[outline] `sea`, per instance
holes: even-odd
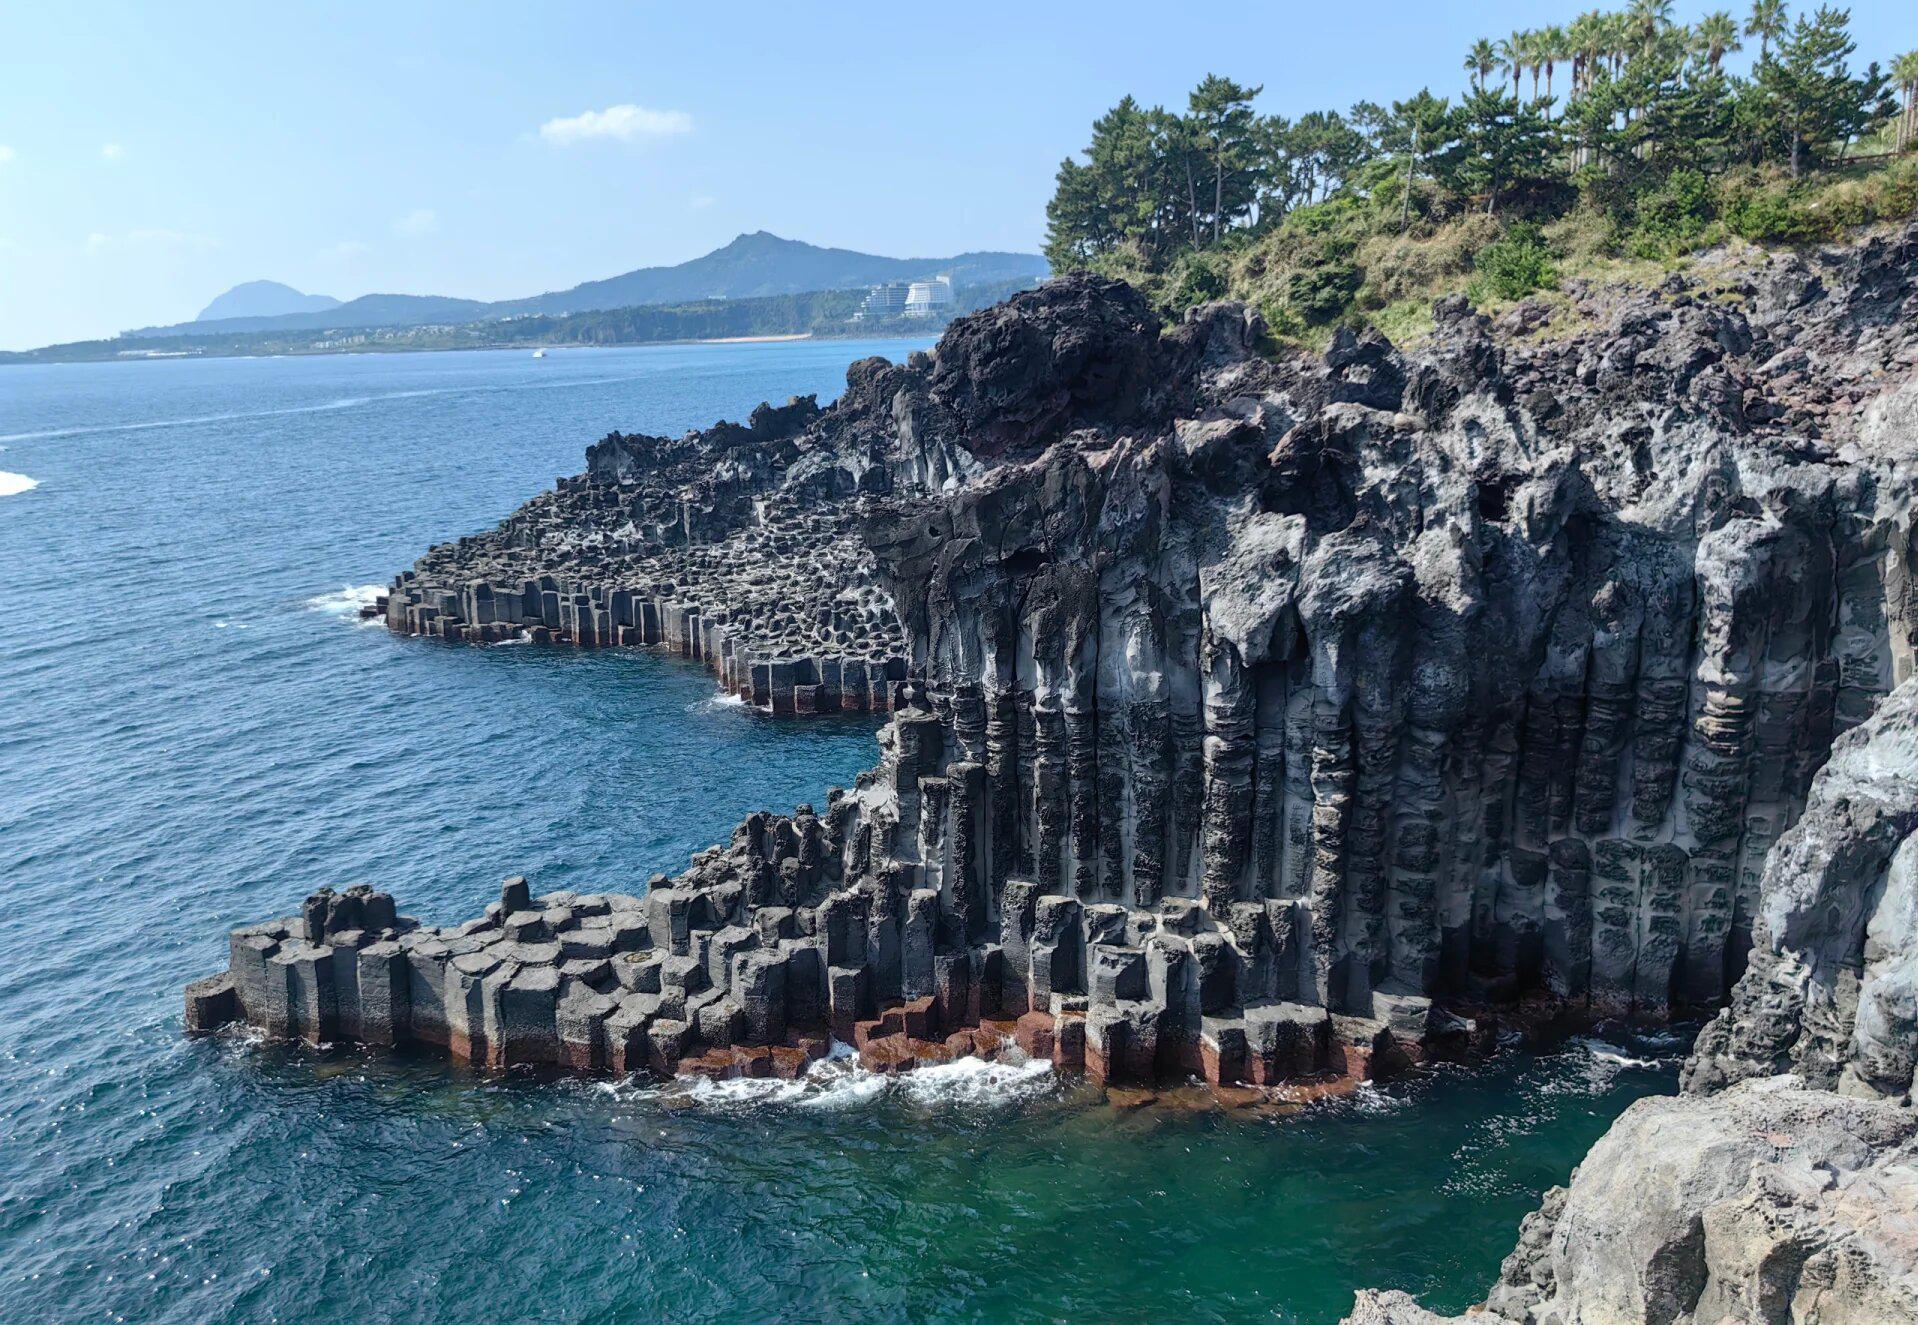
[[[1485,1067],[1440,1071],[1284,1117],[1216,1111],[1194,1096],[1143,1107],[1034,1067],[962,1063],[887,1080],[836,1057],[799,1084],[491,1079],[420,1056],[182,1034],[182,985],[224,968],[228,928],[289,912],[316,886],[370,882],[431,923],[472,916],[512,873],[549,889],[640,890],[757,809],[819,804],[877,756],[871,719],[766,719],[724,699],[701,667],[640,651],[456,645],[394,637],[356,611],[431,544],[487,527],[582,462],[584,447],[610,430],[671,435],[798,394],[836,395],[853,360],[906,355],[923,341],[785,343],[140,362],[0,367],[0,1281],[0,1322],[995,1321],[1128,1320],[1335,1322],[1360,1286],[1407,1288],[1444,1311],[1483,1299],[1523,1217],[1633,1099],[1673,1091],[1683,1035],[1601,1031],[1541,1052],[1514,1044]]]

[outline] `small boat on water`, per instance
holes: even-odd
[[[547,351],[543,348],[534,350],[532,357],[539,359],[547,357]]]

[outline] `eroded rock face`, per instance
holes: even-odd
[[[1685,1070],[1686,1089],[1705,1092],[1740,1080],[1789,1072],[1817,1087],[1910,1103],[1918,1054],[1918,687],[1907,683],[1867,723],[1842,738],[1815,783],[1807,811],[1765,862],[1754,955],[1727,1008],[1701,1033]]]
[[[1785,1077],[1746,1082],[1718,1094],[1641,1100],[1630,1107],[1583,1161],[1567,1187],[1554,1189],[1525,1224],[1488,1302],[1471,1316],[1442,1318],[1424,1311],[1403,1293],[1360,1293],[1348,1325],[1430,1325],[1441,1320],[1567,1325],[1583,1322],[1659,1322],[1663,1325],[1715,1325],[1724,1321],[1851,1325],[1918,1319],[1918,1113],[1883,1102],[1847,1099]]]
[[[1918,346],[1918,228],[1899,239],[1578,308],[1598,329],[1537,340],[1541,310],[1501,327],[1453,305],[1428,351],[1408,358],[1375,336],[1342,335],[1324,357],[1261,358],[1256,317],[1221,304],[1162,334],[1123,285],[1070,277],[953,324],[936,355],[853,365],[844,397],[823,412],[801,401],[676,441],[612,437],[592,450],[588,474],[531,503],[492,534],[433,551],[385,603],[389,624],[450,634],[531,628],[561,640],[676,643],[773,711],[888,708],[879,765],[817,815],[759,816],[644,899],[646,951],[707,973],[699,1017],[665,1016],[690,1050],[752,1049],[776,1026],[953,1037],[1027,1016],[1026,1040],[1104,1077],[1193,1072],[1257,1083],[1315,1071],[1371,1072],[1468,1041],[1476,1028],[1439,1010],[1540,992],[1581,1008],[1646,1016],[1722,1001],[1752,945],[1765,855],[1798,818],[1834,737],[1859,725],[1914,664],[1913,440],[1901,434]],[[663,1014],[560,969],[556,1002],[578,985],[657,1025]]]
[[[1918,1111],[1911,1107],[1912,1055],[1918,1052],[1918,1015],[1909,994],[1914,865],[1918,860],[1918,679],[1899,686],[1868,721],[1841,738],[1814,782],[1804,815],[1770,852],[1762,877],[1758,947],[1726,1010],[1700,1035],[1685,1073],[1686,1094],[1635,1103],[1594,1147],[1565,1188],[1553,1189],[1520,1229],[1518,1245],[1476,1319],[1542,1325],[1610,1321],[1868,1322],[1918,1320]],[[1352,1325],[1411,1325],[1438,1320],[1402,1293],[1365,1293],[1355,1303]]]

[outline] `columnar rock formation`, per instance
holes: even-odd
[[[1695,1325],[1724,1321],[1877,1322],[1918,1320],[1918,1109],[1913,1108],[1913,1063],[1918,1051],[1918,1000],[1913,1000],[1913,917],[1918,914],[1918,680],[1902,685],[1869,721],[1843,738],[1815,782],[1804,817],[1777,843],[1764,866],[1756,952],[1727,1009],[1702,1033],[1686,1069],[1686,1094],[1635,1103],[1590,1152],[1566,1187],[1553,1189],[1525,1224],[1486,1305],[1466,1319],[1483,1322],[1659,1321]],[[1360,1293],[1351,1325],[1435,1325],[1442,1320],[1401,1293]]]
[[[1789,1073],[1813,1086],[1851,1096],[1910,1102],[1918,1063],[1918,690],[1907,684],[1865,725],[1841,740],[1820,775],[1812,808],[1766,860],[1752,961],[1728,1005],[1701,1033],[1686,1069],[1685,1088],[1704,1093],[1743,1080]]]
[[[1104,1076],[1188,1072],[1259,1083],[1314,1070],[1361,1072],[1458,1044],[1471,1028],[1449,1016],[1527,994],[1640,1017],[1722,1001],[1754,942],[1762,867],[1829,751],[1915,664],[1912,414],[1918,411],[1918,230],[1812,260],[1780,259],[1617,299],[1595,290],[1561,311],[1529,306],[1497,326],[1454,302],[1422,355],[1343,333],[1324,357],[1265,356],[1257,316],[1218,304],[1164,334],[1138,295],[1117,282],[1071,277],[953,324],[934,355],[854,365],[842,400],[822,412],[803,401],[678,441],[612,437],[589,453],[589,470],[485,536],[432,552],[386,601],[388,623],[466,637],[537,621],[547,636],[644,641],[661,602],[686,611],[676,630],[768,708],[828,707],[830,664],[862,655],[870,705],[892,709],[879,766],[816,813],[759,817],[640,899],[550,897],[453,931],[388,930],[347,963],[324,923],[255,933],[297,992],[392,942],[435,998],[461,973],[480,989],[454,1051],[511,1063],[512,1019],[484,990],[537,992],[544,1061],[585,1033],[600,1067],[712,1053],[765,1065],[764,1047],[837,1033],[956,1050],[1007,1033]],[[803,519],[838,572],[804,584],[765,545]],[[260,1023],[237,952],[231,993],[201,991],[206,1021],[226,1010]]]
[[[889,710],[893,686],[905,679],[904,646],[893,608],[856,528],[862,493],[871,489],[878,458],[849,448],[828,467],[809,452],[807,427],[820,417],[813,397],[796,397],[780,408],[762,404],[744,426],[726,423],[678,440],[613,433],[587,450],[588,471],[528,503],[493,531],[433,548],[368,610],[397,632],[484,643],[520,637],[584,647],[655,645],[711,666],[725,688],[770,714]]]

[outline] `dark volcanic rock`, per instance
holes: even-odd
[[[758,816],[645,896],[521,899],[477,927],[406,931],[349,963],[325,923],[241,932],[291,972],[259,1012],[235,957],[237,1013],[285,1035],[367,996],[366,972],[411,991],[393,1031],[486,1062],[561,1061],[615,1071],[805,1048],[836,1034],[893,1066],[1010,1042],[1103,1077],[1204,1074],[1264,1084],[1303,1074],[1378,1075],[1487,1034],[1457,1020],[1531,994],[1578,1013],[1647,1016],[1721,1004],[1757,942],[1766,971],[1782,938],[1759,892],[1768,854],[1799,818],[1825,757],[1914,667],[1913,435],[1918,244],[1910,234],[1825,258],[1736,267],[1651,291],[1586,291],[1575,309],[1492,322],[1456,306],[1416,357],[1372,335],[1340,335],[1326,357],[1263,357],[1256,316],[1217,304],[1162,332],[1122,284],[1065,279],[955,323],[933,355],[853,365],[844,397],[823,411],[802,400],[676,440],[611,436],[590,452],[588,474],[532,501],[493,532],[430,551],[386,600],[390,626],[441,636],[665,645],[714,666],[728,685],[773,712],[887,709],[879,765],[817,812]],[[1873,1015],[1908,1024],[1889,983]],[[1910,1071],[1874,1048],[1872,1081]]]
[[[1700,1035],[1686,1069],[1686,1089],[1707,1092],[1736,1081],[1788,1072],[1824,1089],[1909,1101],[1918,1064],[1918,683],[1907,683],[1867,722],[1842,738],[1816,780],[1805,812],[1765,861],[1753,957],[1728,1006]]]
[[[985,459],[1041,448],[1075,426],[1120,426],[1137,418],[1160,381],[1158,320],[1141,295],[1121,281],[1081,274],[1066,277],[955,323],[941,341],[930,381],[930,394],[973,453]]]

